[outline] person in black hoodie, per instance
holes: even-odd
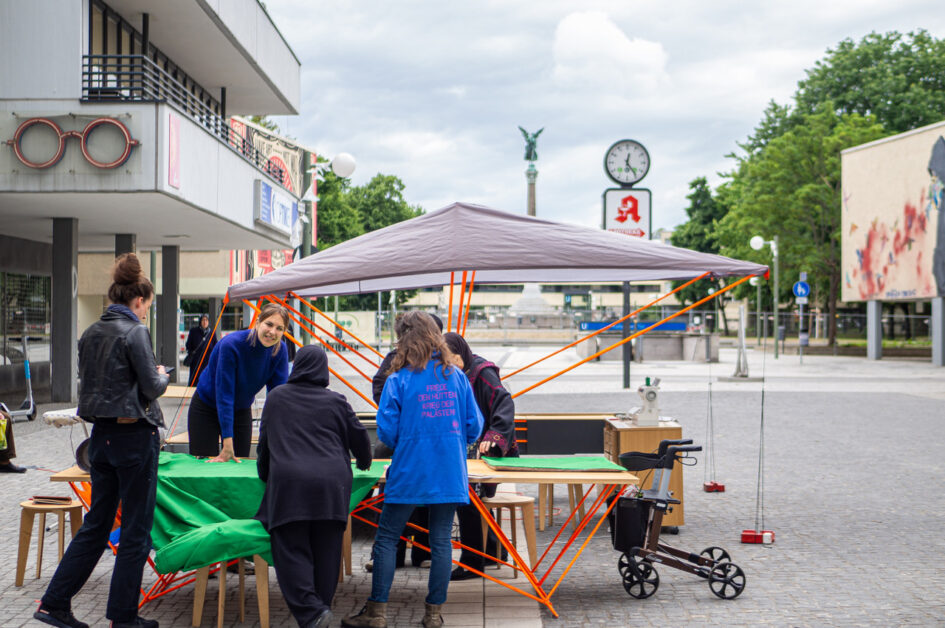
[[[267,485],[256,517],[270,534],[273,560],[280,587],[290,610],[300,626],[304,628],[328,626],[332,616],[329,610],[336,587],[352,486],[352,475],[349,452],[354,454],[359,469],[368,470],[372,461],[370,440],[366,430],[343,395],[328,389],[329,377],[327,356],[321,347],[310,345],[299,350],[287,383],[272,390],[268,395],[263,410],[257,449],[257,474]]]
[[[85,421],[93,423],[89,447],[92,500],[81,527],[72,540],[48,586],[33,618],[56,627],[89,628],[71,614],[71,599],[84,587],[106,547],[121,502],[121,537],[116,556],[105,613],[113,628],[158,628],[158,621],[142,619],[137,613],[144,565],[151,549],[150,533],[155,509],[159,447],[158,428],[164,426],[163,415],[157,400],[166,390],[169,379],[163,366],[156,364],[148,328],[142,324],[150,307],[154,293],[153,285],[144,275],[138,258],[130,252],[119,257],[116,261],[108,297],[112,303],[98,321],[85,331],[78,343],[79,392],[77,414]]]
[[[515,410],[513,398],[501,382],[498,366],[482,357],[474,354],[463,337],[457,333],[449,332],[443,335],[447,345],[462,363],[456,365],[462,367],[472,386],[476,400],[485,420],[482,434],[474,447],[476,458],[481,455],[495,457],[518,457],[518,450],[515,438],[514,423]],[[461,544],[482,552],[482,536],[479,512],[470,503],[457,508]],[[459,562],[482,571],[485,565],[485,558],[463,548]],[[456,566],[451,575],[451,581],[481,577],[476,573]],[[479,497],[493,497],[496,492],[497,484],[483,483],[476,486]],[[489,531],[486,553],[496,556],[498,542],[493,532]],[[502,556],[504,560],[506,552],[503,547]]]

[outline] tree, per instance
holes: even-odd
[[[922,29],[903,35],[894,31],[883,34],[871,33],[857,43],[850,39],[843,40],[811,69],[807,71],[807,78],[799,82],[795,98],[798,110],[805,113],[813,113],[821,103],[831,101],[837,114],[872,115],[890,133],[900,133],[945,119],[945,40],[936,39]]]
[[[715,234],[718,222],[725,216],[728,208],[722,204],[714,197],[705,177],[698,177],[689,183],[690,193],[687,197],[690,203],[686,210],[689,220],[674,231],[670,241],[673,245],[701,252],[716,254],[720,253],[720,246]],[[696,302],[706,296],[706,282],[698,282],[683,289],[677,293],[677,298],[684,304]],[[724,312],[724,300],[719,302],[725,334],[728,334],[727,319]],[[710,280],[713,290],[718,290],[721,286],[720,280]],[[676,281],[674,287],[682,286],[683,281]],[[726,295],[721,295],[718,299],[723,299]]]
[[[403,196],[404,184],[397,176],[377,174],[364,186],[351,186],[349,181],[327,172],[318,186],[319,201],[317,208],[317,249],[322,250],[361,235],[423,214],[422,207],[409,205]],[[347,310],[374,310],[377,305],[376,293],[340,297],[339,308]],[[415,291],[397,291],[397,303],[402,304],[412,296]]]
[[[840,150],[882,137],[886,133],[873,117],[856,114],[837,115],[831,102],[821,104],[813,113],[801,115],[796,127],[769,141],[755,156],[743,161],[733,175],[734,205],[719,224],[718,237],[725,255],[757,259],[763,263],[771,264],[768,249],[755,253],[748,248],[748,239],[757,234],[767,239],[780,236],[781,277],[796,277],[799,271],[809,271],[813,298],[828,306],[828,341],[833,344],[836,337],[836,308],[840,290]],[[790,280],[781,281],[778,303],[791,299]]]
[[[249,121],[256,125],[266,129],[274,133],[278,134],[280,133],[280,129],[277,123],[276,123],[265,115],[253,115],[248,117]]]

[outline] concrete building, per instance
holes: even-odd
[[[79,285],[101,283],[102,277],[80,275],[79,253],[160,252],[160,267],[155,277],[158,296],[158,361],[176,365],[181,252],[241,249],[287,249],[298,206],[298,192],[283,187],[284,172],[228,125],[230,114],[293,114],[299,107],[300,64],[259,1],[179,0],[145,3],[128,0],[3,0],[0,4],[0,141],[0,263],[4,360],[0,360],[0,390],[16,385],[23,371],[9,356],[22,335],[33,339],[33,383],[48,381],[54,401],[70,401],[76,397],[76,344],[80,329]],[[81,308],[100,311],[101,301]]]

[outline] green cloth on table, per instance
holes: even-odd
[[[610,472],[625,471],[624,467],[609,460],[603,456],[552,456],[548,457],[539,457],[503,458],[483,457],[482,460],[491,468],[495,470],[543,471],[564,471],[595,472],[606,471]]]
[[[157,495],[154,522],[151,535],[155,553],[155,565],[160,574],[188,570],[226,560],[258,554],[271,563],[269,534],[254,517],[262,500],[265,484],[258,478],[255,460],[245,459],[239,462],[211,463],[186,454],[161,452],[159,457]],[[383,463],[377,462],[367,471],[353,470],[352,492],[349,508],[353,510],[383,474]]]

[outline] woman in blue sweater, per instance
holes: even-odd
[[[288,353],[282,338],[290,322],[288,312],[283,306],[269,304],[263,307],[253,328],[228,334],[216,344],[201,375],[191,402],[188,417],[188,426],[191,455],[213,457],[213,462],[223,462],[249,456],[252,430],[251,407],[257,393],[266,385],[267,392],[286,382],[288,373]]]
[[[377,437],[395,451],[387,475],[384,504],[375,538],[372,593],[361,612],[342,621],[344,627],[386,628],[386,604],[395,569],[396,544],[414,508],[419,505],[429,505],[431,564],[423,625],[428,628],[442,626],[440,607],[446,600],[451,568],[451,529],[456,507],[469,501],[466,456],[467,446],[476,441],[482,431],[483,419],[468,380],[461,370],[453,367],[453,358],[432,318],[426,313],[412,310],[396,322],[398,346],[381,398],[377,414]]]

